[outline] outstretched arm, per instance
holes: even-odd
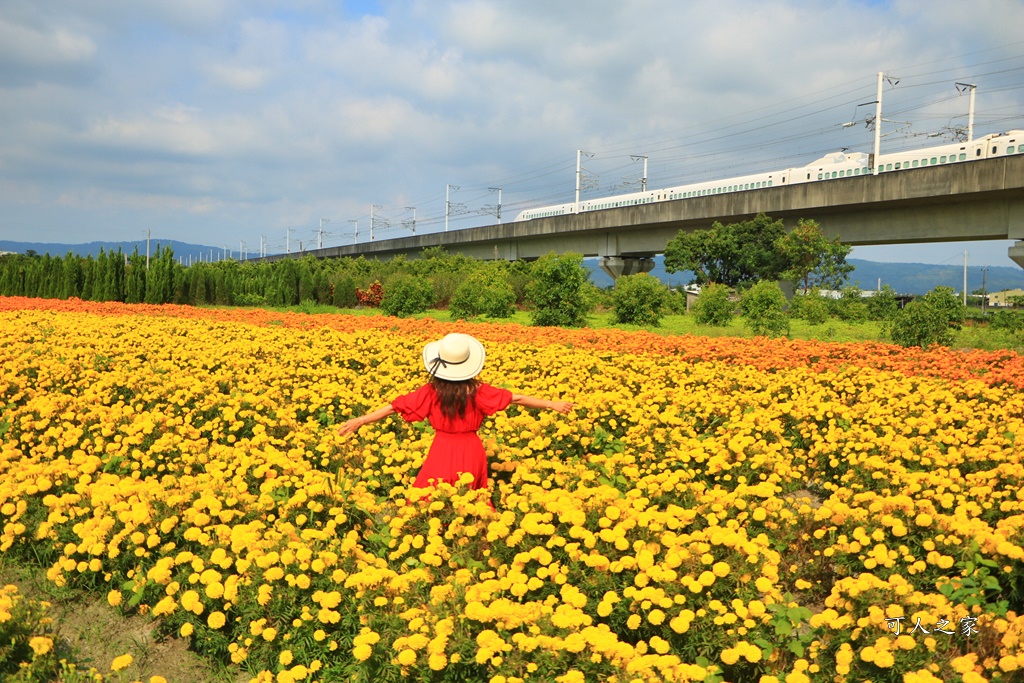
[[[554,410],[564,414],[569,412],[573,407],[572,402],[562,401],[552,401],[519,394],[513,394],[511,402],[513,404],[519,405],[530,408]]]
[[[342,424],[338,431],[339,435],[345,435],[354,432],[364,425],[372,423],[391,415],[396,411],[389,403],[377,409],[372,412],[362,416],[353,418]]]

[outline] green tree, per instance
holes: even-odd
[[[641,273],[617,278],[612,295],[612,306],[617,323],[658,326],[664,311],[669,292],[665,285],[647,273]]]
[[[538,326],[582,327],[593,307],[590,292],[588,271],[584,268],[582,254],[568,253],[557,255],[552,252],[540,258],[533,264],[531,281],[527,287],[527,300],[532,309],[532,323]]]
[[[869,318],[873,320],[887,320],[895,316],[899,308],[895,292],[889,284],[885,285],[872,296],[866,300]]]
[[[785,313],[786,298],[777,282],[773,281],[760,281],[744,292],[740,299],[740,309],[745,319],[747,327],[756,335],[774,337],[789,334],[789,321]]]
[[[681,231],[665,246],[664,259],[666,270],[671,273],[687,270],[692,271],[698,284],[715,283],[736,287],[761,280],[776,280],[788,265],[784,257],[776,248],[776,242],[786,234],[781,220],[773,220],[761,212],[754,219],[725,225],[716,221],[711,229],[688,232]]]
[[[145,301],[146,287],[146,258],[138,253],[138,248],[136,247],[133,253],[129,258],[125,276],[125,302],[130,303],[141,303]]]
[[[841,288],[854,268],[846,259],[852,249],[852,246],[842,244],[837,237],[831,240],[825,237],[818,223],[812,220],[801,219],[793,230],[777,240],[775,246],[784,257],[787,265],[780,276],[785,279],[800,283],[803,290],[807,291],[814,287],[837,290]]]
[[[493,265],[488,265],[467,276],[454,292],[449,303],[449,312],[453,319],[466,319],[478,316],[505,318],[511,316],[515,309],[515,292],[504,276],[503,269]]]
[[[59,298],[66,299],[73,297],[81,298],[82,289],[82,285],[84,281],[84,275],[81,258],[69,251],[65,258],[63,259],[61,287],[59,293]]]
[[[386,289],[380,305],[381,310],[387,315],[401,317],[425,311],[434,302],[434,294],[431,281],[410,275],[401,275],[392,280]]]
[[[950,287],[937,287],[921,298],[911,302],[893,318],[888,327],[888,333],[893,342],[906,347],[915,346],[927,348],[933,345],[950,345],[953,340],[953,331],[960,328],[965,316],[965,308]]]
[[[790,304],[789,313],[790,317],[803,319],[812,325],[821,325],[829,318],[829,304],[816,287],[805,292],[795,294],[789,303]]]
[[[697,324],[723,327],[728,325],[733,316],[733,303],[730,299],[730,289],[724,284],[708,283],[701,287],[701,291],[693,305],[694,320]]]

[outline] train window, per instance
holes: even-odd
[[[885,170],[889,171],[893,170],[893,163],[892,165],[891,163],[886,165],[886,169]],[[896,170],[900,169],[899,168],[899,164],[897,162],[896,166]]]
[[[1007,147],[1007,154],[1013,154],[1014,152],[1014,147],[1015,146],[1011,145]]]
[[[930,164],[934,165],[937,163],[937,159],[934,157],[933,156],[930,160]]]
[[[947,157],[944,155],[940,157],[940,163],[946,163],[947,161]]]
[[[979,148],[977,149],[976,150],[976,156],[980,157],[983,149]]]
[[[961,161],[965,161],[966,159],[966,155],[965,153],[961,153],[959,156],[959,160]]]
[[[774,181],[770,180],[767,182],[767,186],[770,187],[772,186],[773,182]]]
[[[917,168],[919,164],[918,159],[917,161],[916,159],[912,161],[912,166],[913,168]]]
[[[990,152],[994,155],[998,153],[998,149],[997,146],[993,146],[992,148],[992,152]]]

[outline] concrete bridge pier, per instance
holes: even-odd
[[[654,266],[653,258],[649,257],[641,257],[604,256],[599,258],[597,265],[614,280],[623,275],[629,275],[650,272]]]
[[[1024,240],[1015,242],[1015,244],[1009,247],[1008,254],[1009,258],[1015,262],[1024,269]]]

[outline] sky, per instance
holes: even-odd
[[[1024,127],[1024,3],[1016,0],[950,0],[596,0],[574,2],[473,0],[344,1],[296,0],[6,0],[0,4],[0,239],[67,243],[169,238],[257,255],[369,240],[372,214],[375,240],[443,230],[453,230],[499,222],[509,222],[522,209],[572,200],[578,150],[583,150],[584,197],[608,196],[639,185],[647,157],[647,187],[654,188],[803,165],[835,150],[871,151],[877,72],[884,72],[882,151],[929,146],[967,131],[969,98],[955,83],[975,84],[974,136]],[[1016,266],[1006,255],[1010,240],[981,243],[856,247],[850,257],[882,261],[961,262],[966,249],[970,265]]]

